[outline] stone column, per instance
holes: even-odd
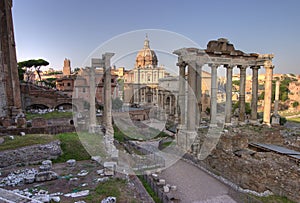
[[[169,99],[170,97],[169,110],[169,115],[173,114],[172,113],[172,97],[170,93]]]
[[[185,125],[185,99],[186,87],[185,82],[186,84],[185,75],[186,64],[187,65],[184,61],[181,61],[176,64],[179,66],[179,91],[178,96],[180,115],[180,123],[182,126]]]
[[[217,71],[218,65],[215,64],[211,64],[211,96],[210,113],[210,124],[213,125],[217,125],[217,118],[216,120],[217,112],[217,93],[218,89],[217,82]]]
[[[225,65],[226,71],[226,97],[225,114],[225,124],[229,124],[231,123],[232,109],[232,79],[233,65],[227,65],[226,67]]]
[[[199,126],[201,121],[202,104],[202,64],[197,64],[196,62],[196,74],[197,72],[196,79],[196,89],[197,105],[197,115],[196,126]]]
[[[271,113],[271,105],[272,99],[271,101],[272,91],[272,84],[273,70],[274,66],[273,66],[271,61],[267,61],[264,63],[265,73],[265,87],[264,104],[264,113],[263,122],[268,125],[270,125]]]
[[[279,98],[280,84],[280,80],[277,80],[276,83],[275,96],[274,111],[274,115],[278,115],[279,102]]]
[[[245,95],[246,79],[246,66],[238,66],[238,67],[240,70],[240,83],[239,100],[239,121],[244,122],[245,120]]]
[[[258,94],[258,71],[260,67],[258,66],[253,66],[251,67],[252,71],[252,92],[251,109],[251,120],[257,121],[257,110]]]
[[[113,136],[114,132],[112,124],[112,110],[111,91],[111,71],[110,60],[114,54],[112,53],[105,53],[103,56],[103,58],[105,62],[105,70],[104,68],[105,74],[104,82],[105,84],[105,94],[104,109],[106,117],[103,119],[105,119],[106,129],[106,134],[110,136]]]
[[[195,94],[196,86],[196,63],[194,62],[189,62],[188,65],[188,84],[189,86],[188,91],[188,95],[187,114],[187,130],[190,131],[195,131],[196,117],[196,98]]]
[[[89,108],[90,118],[89,129],[89,133],[95,133],[96,131],[95,126],[96,128],[96,117],[95,100],[95,67],[91,66],[93,67],[89,68],[90,88],[89,86],[90,91],[89,98],[90,110]]]
[[[12,0],[0,0],[0,15],[1,19],[0,30],[0,74],[1,74],[0,78],[3,79],[0,82],[0,97],[1,95],[0,104],[0,116],[7,117],[13,120],[17,117],[22,118],[20,117],[24,117],[22,111],[21,95],[20,86],[18,75],[17,60],[16,54],[13,23],[12,10]],[[23,118],[23,123],[26,120]]]

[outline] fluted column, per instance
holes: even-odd
[[[187,114],[187,130],[190,131],[194,131],[196,126],[196,99],[195,95],[196,85],[196,63],[194,62],[189,62],[188,65],[188,84],[189,86],[188,91],[188,95]]]
[[[197,110],[196,125],[198,126],[200,124],[201,120],[202,104],[202,64],[197,64],[196,62],[196,90],[197,106]]]
[[[252,72],[252,92],[251,109],[251,120],[257,121],[257,110],[258,94],[258,71],[260,67],[258,66],[253,66],[252,68],[251,66]]]
[[[246,79],[246,66],[239,66],[240,72],[240,80],[239,103],[239,121],[244,122],[245,120],[245,95]]]
[[[225,113],[225,122],[226,124],[230,124],[231,123],[232,109],[232,81],[233,65],[227,65],[226,67],[225,65],[226,71],[226,96]]]
[[[185,75],[186,63],[182,61],[180,62],[177,63],[177,64],[179,67],[179,90],[178,97],[179,103],[180,109],[179,107],[180,113],[180,123],[181,125],[185,125],[185,95],[186,87],[185,82],[186,84]]]
[[[272,93],[272,84],[273,70],[274,66],[273,66],[271,61],[266,61],[264,65],[265,71],[265,87],[264,104],[264,115],[263,122],[268,125],[270,125],[271,113],[271,105],[272,99],[271,101]]]
[[[210,112],[210,116],[211,122],[210,120],[211,125],[216,125],[217,123],[217,118],[216,120],[217,112],[217,89],[218,91],[217,82],[217,71],[218,65],[215,64],[211,64],[211,97]]]

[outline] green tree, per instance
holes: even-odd
[[[298,105],[299,107],[299,102],[298,101],[295,101],[295,103],[294,101],[292,105],[295,109]]]
[[[42,66],[46,66],[49,65],[49,62],[44,60],[45,59],[30,59],[32,60],[23,61],[18,63],[18,67],[22,69],[27,69],[25,70],[29,72],[29,74],[30,74],[34,73],[32,71],[28,71],[29,68],[30,70],[33,66],[34,68],[37,73],[39,77],[40,82],[41,81],[41,77],[40,74],[41,70],[40,70]]]
[[[250,103],[245,103],[245,113],[247,114],[251,114],[251,108]],[[239,101],[233,104],[232,112],[235,112],[236,109],[239,108]]]

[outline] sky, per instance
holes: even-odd
[[[274,53],[275,57],[273,60],[275,73],[289,73],[300,74],[300,11],[300,1],[296,0],[281,1],[277,0],[228,0],[224,1],[218,0],[203,1],[199,0],[153,0],[149,1],[143,0],[109,0],[105,1],[99,0],[13,0],[13,17],[18,61],[40,58],[46,59],[50,63],[49,67],[59,70],[63,67],[63,59],[70,58],[72,68],[89,66],[89,57],[100,57],[106,50],[117,54],[111,62],[118,66],[124,66],[128,69],[133,68],[136,51],[142,48],[146,33],[148,34],[151,48],[157,52],[159,63],[168,66],[175,66],[176,57],[172,53],[172,49],[191,46],[205,49],[208,41],[220,38],[227,38],[237,49],[251,53]]]

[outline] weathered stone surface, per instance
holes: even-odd
[[[53,180],[57,179],[58,177],[57,173],[56,173],[52,171],[43,171],[45,172],[40,172],[36,174],[35,181],[37,182],[41,182]]]
[[[256,191],[260,193],[270,190],[276,194],[286,196],[297,202],[300,200],[300,193],[294,188],[299,188],[300,168],[295,162],[286,156],[270,152],[256,152],[248,149],[248,143],[251,142],[274,143],[279,143],[283,144],[283,140],[280,136],[280,132],[276,130],[271,130],[267,128],[255,127],[241,127],[240,132],[238,133],[227,133],[221,136],[220,140],[215,150],[213,150],[212,154],[206,158],[205,163],[212,169],[227,179],[237,184],[242,188]]]
[[[104,199],[100,202],[103,203],[116,203],[117,201],[116,197],[108,197]]]
[[[36,118],[32,119],[32,127],[44,127],[48,125],[47,122],[47,120],[43,118],[37,117],[39,118]]]
[[[23,164],[34,163],[47,159],[52,159],[56,158],[60,155],[61,155],[62,151],[60,147],[60,142],[58,141],[54,141],[47,144],[39,145],[35,145],[19,148],[20,149],[1,151],[0,154],[0,161],[1,159],[0,165],[1,169],[3,167],[13,166],[17,164]]]
[[[74,167],[76,164],[76,160],[75,159],[71,159],[66,162],[68,167]]]

